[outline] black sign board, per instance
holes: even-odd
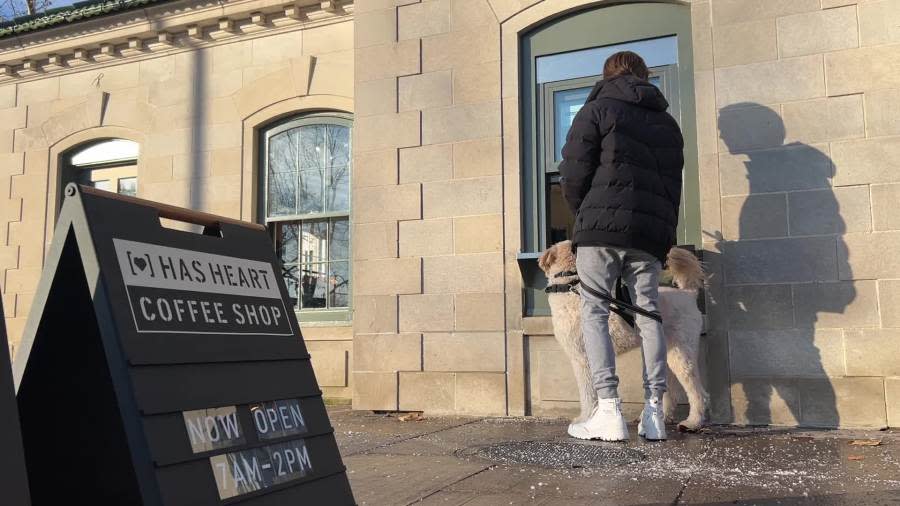
[[[15,373],[32,504],[213,505],[354,504],[354,500],[306,350],[268,234],[263,227],[70,184],[16,362]],[[160,217],[203,225],[203,234],[162,227]]]
[[[0,345],[3,349],[0,353],[0,494],[3,504],[18,505],[29,505],[28,483],[17,407],[6,332],[2,308],[2,301],[0,301]]]

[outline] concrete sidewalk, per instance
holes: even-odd
[[[900,504],[900,431],[806,431],[716,428],[702,435],[676,435],[666,443],[646,443],[636,439],[634,427],[629,444],[577,442],[565,436],[566,421],[523,418],[475,418],[449,417],[403,422],[396,416],[351,411],[348,407],[330,407],[330,414],[358,504],[363,505],[496,505],[519,504],[564,505],[633,504],[832,504],[851,505]],[[859,446],[850,443],[855,440],[880,440],[879,446]]]

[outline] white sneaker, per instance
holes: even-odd
[[[621,402],[619,398],[599,399],[590,417],[583,422],[571,424],[568,429],[568,434],[573,437],[581,439],[598,439],[606,441],[624,441],[628,439],[628,429],[620,407]]]
[[[665,424],[665,417],[661,400],[657,398],[651,398],[646,401],[638,426],[638,435],[648,440],[655,441],[666,440],[667,436]]]

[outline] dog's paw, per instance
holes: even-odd
[[[695,433],[701,431],[705,425],[702,421],[686,419],[678,423],[677,426],[678,431],[681,432]]]

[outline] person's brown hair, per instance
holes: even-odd
[[[649,76],[649,72],[645,62],[638,54],[630,51],[622,51],[612,55],[605,61],[603,72],[603,78],[608,79],[623,75],[633,75],[643,80],[647,80]]]

